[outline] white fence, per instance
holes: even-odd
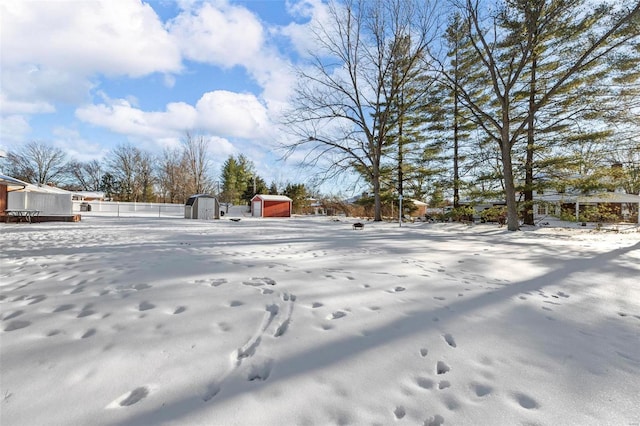
[[[151,203],[126,202],[84,201],[74,201],[73,209],[74,213],[79,213],[83,216],[102,216],[125,217],[160,217],[181,218],[185,218],[185,204]]]
[[[41,215],[72,215],[72,194],[57,194],[36,192],[14,191],[8,193],[8,200],[7,207],[10,209],[18,209],[39,210]]]

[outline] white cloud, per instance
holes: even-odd
[[[250,139],[263,139],[270,130],[270,125],[265,108],[253,94],[241,94],[225,91],[216,91],[204,94],[195,106],[198,112],[198,128],[205,129],[222,135]]]
[[[0,4],[2,12],[2,31],[3,46],[1,54],[3,65],[33,64],[55,70],[62,70],[83,76],[99,73],[112,76],[125,75],[136,77],[155,72],[178,72],[181,67],[179,50],[151,7],[136,0],[100,1],[82,1],[70,3],[3,0]]]
[[[290,15],[308,21],[304,23],[293,22],[279,30],[281,34],[289,38],[297,53],[302,56],[308,56],[309,52],[314,52],[318,49],[317,42],[311,34],[314,30],[323,28],[327,29],[331,28],[329,13],[327,4],[320,0],[301,0],[303,1],[287,2],[287,10]]]
[[[8,115],[0,117],[0,148],[7,150],[12,146],[23,142],[25,137],[30,133],[31,129],[27,118],[24,115],[17,114],[13,115]]]
[[[60,102],[73,104],[86,101],[90,92],[97,84],[94,80],[98,75],[140,77],[154,72],[175,73],[182,69],[180,50],[151,7],[137,0],[60,2],[56,1],[22,1],[0,0],[0,35],[2,42],[0,57],[2,63],[1,90],[5,100],[15,103],[52,104]],[[30,113],[49,112],[37,110]]]
[[[52,133],[54,137],[52,142],[54,146],[64,151],[72,159],[84,162],[94,160],[100,160],[107,153],[107,148],[98,143],[89,141],[83,138],[77,130],[60,126],[58,126],[53,129]]]
[[[168,28],[179,44],[185,57],[194,61],[213,64],[228,68],[238,65],[244,65],[252,60],[259,53],[264,42],[263,28],[256,16],[244,8],[222,3],[217,6],[210,3],[203,3],[199,8],[186,10],[170,22]]]
[[[262,140],[270,138],[273,132],[273,128],[268,118],[265,106],[252,94],[241,94],[225,91],[206,92],[194,106],[181,102],[167,104],[165,111],[143,111],[124,99],[111,100],[105,97],[105,102],[97,105],[87,105],[76,110],[76,117],[85,122],[102,127],[119,134],[148,138],[178,137],[187,130],[201,131],[221,137],[229,137]]]

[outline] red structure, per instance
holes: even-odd
[[[292,210],[292,201],[289,197],[277,195],[271,195],[257,194],[251,200],[251,212],[253,217],[290,217]]]

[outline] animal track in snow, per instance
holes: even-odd
[[[437,300],[443,301],[447,299],[446,298],[441,296],[434,296],[433,298]]]
[[[401,292],[406,290],[405,287],[400,286],[396,286],[393,291],[396,292]]]
[[[442,361],[438,361],[437,364],[436,369],[436,373],[439,375],[444,374],[450,371],[450,367],[444,362]]]
[[[272,368],[273,364],[273,360],[269,359],[259,364],[252,366],[248,375],[247,380],[252,381],[259,380],[263,381],[267,380],[271,373]]]
[[[457,346],[453,337],[451,334],[444,334],[443,337],[446,343],[450,346],[454,348],[458,347]]]
[[[332,320],[341,318],[346,316],[347,315],[345,312],[341,311],[336,311],[334,312],[328,316],[327,315],[327,319]]]
[[[520,406],[526,409],[535,409],[539,407],[539,405],[534,399],[527,395],[521,393],[517,393],[513,395]]]
[[[144,311],[152,309],[156,307],[155,305],[147,301],[144,301],[139,304],[138,309],[140,311]]]
[[[39,295],[35,296],[31,296],[27,298],[27,300],[31,300],[29,304],[28,302],[28,305],[32,305],[41,302],[47,298],[45,295]]]
[[[148,387],[138,387],[132,391],[123,399],[118,404],[123,407],[133,405],[137,403],[141,400],[148,396],[149,392]]]
[[[449,388],[451,385],[451,383],[450,382],[446,380],[443,380],[438,383],[438,389],[442,390],[445,389]]]
[[[475,394],[479,397],[483,397],[491,393],[493,389],[489,386],[480,384],[472,384],[471,386]]]
[[[310,306],[315,309],[316,308],[318,308],[324,306],[322,303],[318,302],[315,302]]]
[[[422,377],[418,377],[416,380],[417,385],[422,388],[425,389],[429,389],[433,388],[434,384],[433,380],[426,378]]]
[[[445,422],[444,418],[440,415],[435,415],[425,420],[424,425],[425,426],[442,426]]]
[[[242,301],[234,300],[229,303],[230,308],[231,307],[235,307],[242,306],[244,303]]]
[[[252,286],[256,286],[269,285],[274,286],[276,285],[276,281],[270,278],[266,277],[253,277],[248,281],[243,281],[243,283],[241,284]]]
[[[56,313],[66,311],[74,308],[76,306],[72,304],[64,304],[55,308],[53,312]]]
[[[399,419],[397,420],[404,418],[406,414],[405,408],[402,406],[397,406],[394,410],[393,412],[396,419]]]
[[[4,329],[4,331],[12,331],[24,328],[32,324],[31,323],[30,321],[22,320],[14,320],[16,321],[11,321]]]
[[[426,357],[428,354],[428,349],[426,348],[421,348],[419,352],[422,357]]]
[[[91,309],[93,306],[92,304],[88,304],[84,306],[81,311],[77,316],[77,318],[81,318],[92,315],[96,313],[97,312]]]
[[[23,314],[25,312],[21,310],[17,310],[12,313],[6,316],[3,320],[4,321],[15,318]]]
[[[204,402],[206,402],[210,400],[214,397],[219,393],[221,389],[219,385],[216,383],[212,383],[207,386],[205,393],[202,398]]]
[[[92,336],[96,334],[96,330],[92,328],[88,330],[81,336],[81,339],[84,339]]]
[[[179,314],[185,312],[187,308],[183,306],[179,306],[174,310],[173,314]]]

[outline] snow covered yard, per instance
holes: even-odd
[[[0,308],[1,424],[6,425],[391,425],[638,425],[640,418],[640,232],[602,233],[593,230],[546,228],[510,233],[494,225],[407,224],[367,223],[362,231],[352,230],[350,220],[334,222],[326,218],[249,219],[206,222],[175,219],[87,217],[81,223],[0,224]]]

